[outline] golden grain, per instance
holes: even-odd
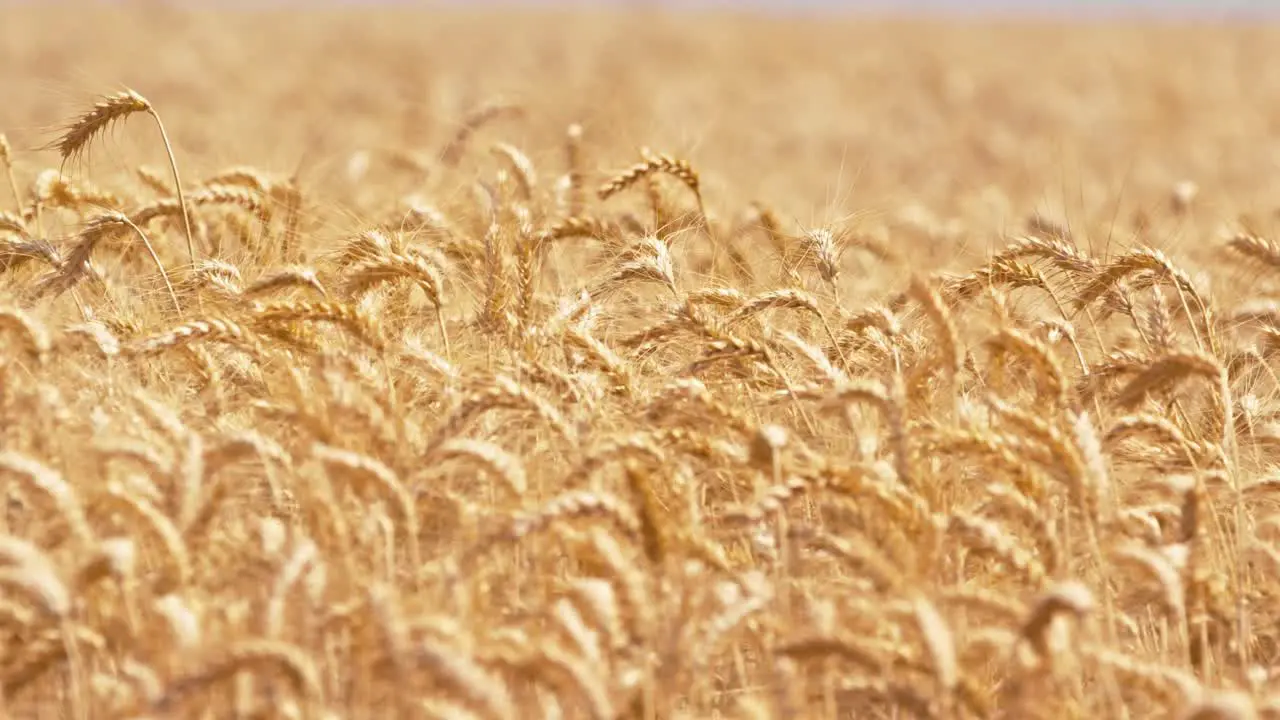
[[[179,15],[112,8],[51,18],[46,8],[14,8],[0,62],[40,80],[50,66],[92,64],[152,90],[174,136],[141,94],[121,91],[69,122],[46,149],[29,152],[24,129],[58,121],[20,81],[4,99],[14,123],[0,151],[15,206],[0,209],[0,624],[9,644],[0,669],[4,714],[16,717],[180,717],[703,718],[1273,717],[1277,703],[1268,668],[1280,637],[1276,606],[1280,316],[1277,244],[1267,239],[1267,95],[1235,76],[1277,41],[1269,29],[825,22],[614,14],[406,15],[286,10],[281,24],[230,23],[220,10],[201,15],[200,57],[219,66],[206,74],[164,49]],[[172,179],[149,169],[161,149],[122,144],[63,174],[121,119],[148,113],[161,131]],[[286,72],[269,60],[284,52],[309,72]],[[199,181],[182,187],[173,150]],[[120,52],[154,46],[164,63]],[[639,160],[615,174],[607,157]]]
[[[194,242],[182,186],[172,148],[165,128],[158,114],[149,101],[133,90],[126,90],[102,98],[89,110],[83,113],[64,127],[61,137],[49,146],[58,151],[64,163],[87,151],[95,137],[106,133],[114,123],[132,114],[141,112],[149,114],[155,122],[160,133],[170,161],[174,185],[185,226],[187,245],[191,262],[195,262]]]

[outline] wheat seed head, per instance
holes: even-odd
[[[132,90],[125,90],[100,99],[90,110],[83,113],[64,127],[60,136],[50,147],[57,150],[63,162],[73,159],[88,149],[94,138],[107,131],[115,122],[135,113],[152,111],[151,105],[144,97]]]

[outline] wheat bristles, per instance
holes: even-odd
[[[114,123],[131,114],[151,111],[151,104],[135,91],[126,90],[103,98],[65,127],[61,136],[53,145],[64,161],[75,158],[79,154],[86,151],[89,145],[96,136],[103,133]]]

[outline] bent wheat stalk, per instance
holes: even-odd
[[[51,147],[59,152],[63,163],[87,151],[93,139],[107,130],[116,122],[132,114],[142,112],[150,115],[156,124],[166,149],[183,218],[190,261],[195,262],[194,243],[190,220],[175,157],[166,130],[160,117],[148,100],[133,90],[126,90],[104,98],[65,127],[61,136]]]
[[[98,244],[131,230],[139,237],[159,272],[177,312],[181,317],[182,309],[166,270],[145,233],[127,216],[117,211],[108,211],[88,221],[80,231],[77,242],[59,270],[37,287],[35,292],[36,298],[49,290],[60,293],[75,286],[88,270],[90,257]]]

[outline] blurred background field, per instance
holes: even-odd
[[[993,238],[1038,211],[1121,242],[1131,237],[1135,216],[1162,208],[1174,183],[1194,180],[1203,191],[1196,215],[1159,231],[1167,243],[1205,237],[1215,223],[1247,212],[1267,224],[1275,203],[1280,75],[1273,60],[1280,30],[1250,25],[1045,24],[1023,21],[975,20],[953,25],[941,20],[757,18],[736,14],[423,10],[378,8],[185,13],[156,6],[144,11],[102,7],[10,8],[0,29],[5,128],[19,147],[36,148],[89,96],[129,85],[165,110],[180,160],[193,174],[248,160],[272,172],[303,172],[303,182],[357,206],[361,193],[342,183],[352,153],[390,149],[430,153],[446,140],[463,114],[486,101],[510,100],[529,110],[523,119],[503,122],[492,135],[517,143],[536,161],[555,159],[564,126],[582,122],[595,164],[622,168],[642,144],[687,157],[702,170],[711,207],[744,198],[770,198],[780,211],[808,223],[859,212],[874,226],[923,213],[961,229],[922,256],[941,261],[962,250],[987,251]],[[96,177],[157,159],[146,132],[117,132],[92,159]],[[29,155],[22,165],[30,173],[51,156]]]

